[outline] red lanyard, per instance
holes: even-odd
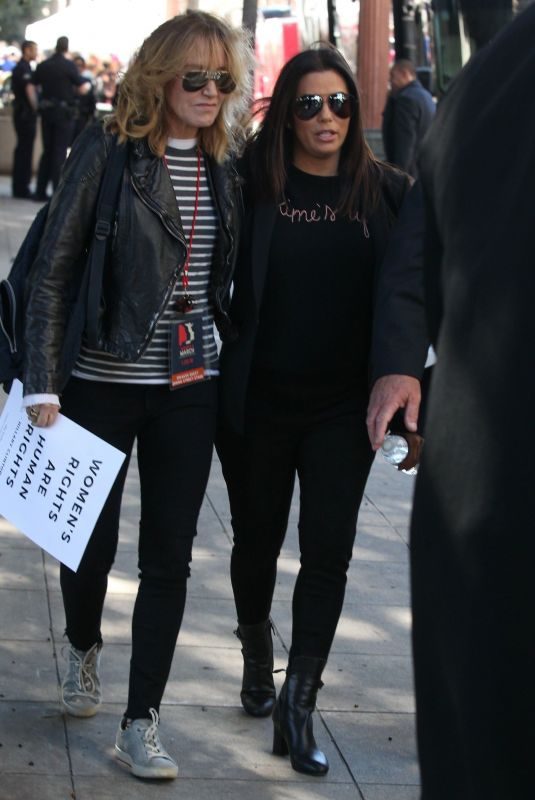
[[[181,277],[181,281],[184,294],[182,297],[178,298],[175,305],[177,310],[182,313],[186,313],[192,309],[194,305],[194,298],[188,293],[189,281],[189,267],[195,228],[198,212],[200,185],[201,159],[201,151],[199,146],[197,146],[197,168],[196,189],[194,209],[191,229],[188,242],[186,257],[183,267]]]

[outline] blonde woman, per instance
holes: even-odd
[[[165,22],[145,40],[122,82],[116,111],[111,118],[84,131],[75,144],[51,204],[47,226],[35,265],[28,297],[24,391],[28,416],[37,427],[53,425],[60,407],[65,414],[127,454],[127,459],[104,507],[77,573],[61,565],[61,583],[69,644],[68,667],[61,688],[65,712],[78,717],[93,716],[101,703],[99,665],[102,647],[101,620],[108,578],[117,548],[120,507],[128,460],[137,439],[141,502],[139,537],[139,586],[132,622],[132,647],[127,706],[116,737],[116,755],[139,778],[175,778],[178,766],[161,744],[158,731],[160,707],[184,611],[192,545],[210,467],[216,412],[218,358],[214,335],[214,321],[223,339],[231,327],[226,308],[235,257],[235,183],[231,160],[233,125],[243,112],[248,99],[251,56],[246,37],[209,13],[191,12]],[[98,191],[113,136],[128,147],[100,313],[97,349],[84,340],[74,362],[64,366],[65,297],[76,278],[74,266],[91,234]]]

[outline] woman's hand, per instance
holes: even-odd
[[[27,415],[31,423],[36,427],[50,427],[55,421],[59,412],[59,405],[48,403],[44,403],[42,404],[35,404],[26,408]]]

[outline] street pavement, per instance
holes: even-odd
[[[231,540],[230,516],[224,482],[216,457],[200,517],[185,616],[161,712],[161,735],[164,745],[179,762],[180,777],[170,783],[136,780],[113,759],[115,730],[126,702],[131,614],[137,588],[136,551],[139,499],[135,457],[131,465],[122,506],[120,544],[110,582],[103,623],[104,646],[101,665],[104,703],[97,717],[79,720],[62,714],[58,690],[65,663],[64,622],[57,563],[0,517],[0,800],[113,800],[117,798],[165,800],[354,800],[417,800],[419,779],[414,733],[408,565],[408,526],[414,478],[398,473],[378,457],[372,470],[359,519],[354,556],[348,579],[345,605],[319,695],[315,723],[315,736],[332,765],[326,778],[305,777],[292,770],[288,759],[272,755],[272,721],[248,717],[240,706],[241,661],[229,575]],[[289,530],[280,561],[272,617],[275,629],[276,669],[285,667],[290,638],[291,593],[298,567],[297,496],[293,505]],[[0,277],[4,277],[22,239],[39,206],[29,201],[10,199],[8,177],[0,177]],[[285,674],[274,676],[279,687]]]

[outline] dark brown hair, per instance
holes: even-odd
[[[350,68],[338,50],[326,44],[318,48],[306,50],[293,57],[281,70],[273,91],[272,97],[262,102],[260,110],[266,113],[258,129],[253,133],[245,153],[245,161],[249,174],[252,192],[259,199],[280,203],[284,197],[288,166],[291,162],[293,150],[293,108],[299,82],[306,74],[334,70],[345,80],[348,92],[356,97],[356,109],[350,121],[348,132],[340,153],[339,172],[341,179],[340,213],[351,215],[359,212],[365,219],[369,217],[376,207],[379,199],[379,170],[377,162],[364,137],[361,115],[358,89]]]
[[[399,59],[394,62],[392,68],[393,72],[395,70],[408,73],[414,80],[417,76],[417,75],[414,63],[408,59]]]

